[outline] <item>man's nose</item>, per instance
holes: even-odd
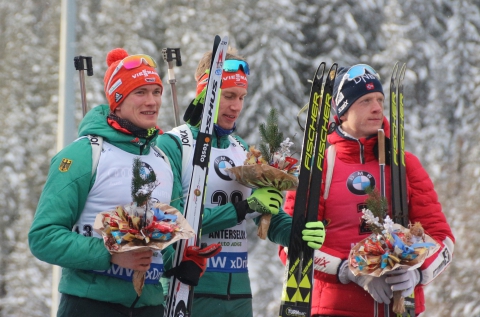
[[[374,103],[373,110],[377,112],[383,110],[383,102],[378,100],[375,100]]]
[[[234,99],[230,105],[231,108],[237,110],[242,108],[243,104],[243,100],[239,99],[241,98],[236,98],[235,101]]]
[[[146,103],[149,105],[155,105],[157,103],[157,99],[155,95],[151,92],[147,93],[147,98]]]

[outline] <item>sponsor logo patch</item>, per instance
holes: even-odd
[[[108,92],[110,96],[121,84],[122,86],[122,80],[120,79],[118,79],[112,86],[109,90]]]
[[[227,168],[234,167],[235,165],[233,161],[229,157],[225,156],[220,156],[215,159],[214,164],[214,168],[218,176],[222,179],[228,181],[232,180],[225,169]]]
[[[118,102],[123,98],[123,95],[117,92],[115,95],[115,102],[119,103]]]
[[[64,158],[63,158],[59,166],[59,170],[62,172],[67,172],[71,166],[72,164],[72,160]]]
[[[345,101],[342,105],[338,110],[338,112],[342,112],[348,105],[348,100],[345,100]]]
[[[365,190],[367,187],[374,188],[376,183],[373,175],[368,172],[364,171],[356,171],[349,176],[347,180],[347,187],[350,192],[356,195],[365,195],[367,194]]]

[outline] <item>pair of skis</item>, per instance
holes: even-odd
[[[313,266],[314,250],[308,247],[307,243],[302,240],[302,232],[307,222],[317,221],[319,199],[322,179],[324,156],[325,152],[334,82],[338,66],[335,62],[325,75],[326,65],[323,61],[317,68],[312,84],[303,140],[302,153],[300,163],[299,181],[294,208],[290,240],[282,294],[282,300],[279,313],[279,317],[310,317],[313,280]]]
[[[405,152],[404,114],[404,106],[403,81],[407,65],[403,64],[400,68],[397,62],[393,69],[390,86],[390,134],[391,132],[390,143],[391,192],[391,201],[393,221],[407,228],[409,224],[407,192],[406,175]],[[411,295],[405,298],[405,313],[396,315],[398,317],[411,317],[415,316],[415,305],[414,292]]]
[[[391,201],[393,221],[407,228],[409,224],[408,213],[407,189],[406,180],[405,149],[404,120],[403,81],[407,65],[403,64],[399,70],[398,63],[396,63],[393,69],[390,86],[390,148],[391,196]],[[383,129],[379,129],[378,133],[380,177],[380,191],[381,197],[386,198],[385,169],[385,137]],[[402,314],[397,314],[397,317],[411,317],[415,316],[415,302],[413,293],[405,299],[405,312]],[[384,317],[390,317],[389,305],[384,304]]]
[[[185,251],[188,246],[199,246],[200,242],[205,191],[206,191],[206,181],[208,173],[208,169],[214,121],[217,113],[223,69],[223,62],[225,58],[228,46],[228,37],[221,38],[217,35],[214,40],[212,60],[210,70],[209,77],[200,129],[197,137],[193,161],[193,171],[184,212],[184,216],[195,232],[195,236],[187,240],[181,240],[177,243],[177,247],[174,258],[173,267],[179,266],[182,261]],[[191,316],[191,311],[193,300],[193,287],[180,282],[174,275],[170,281],[165,317]]]

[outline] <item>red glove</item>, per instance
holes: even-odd
[[[197,286],[199,279],[204,273],[206,269],[207,262],[207,258],[210,258],[216,255],[220,252],[222,248],[220,244],[212,244],[201,249],[197,246],[190,246],[186,248],[182,261],[179,266],[173,268],[165,272],[164,275],[166,277],[170,277],[173,275],[185,284],[192,286]]]

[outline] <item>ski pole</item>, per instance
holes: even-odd
[[[182,65],[181,59],[180,48],[164,48],[162,51],[164,60],[168,63],[168,72],[169,82],[171,86],[172,94],[173,105],[175,120],[175,125],[178,126],[180,125],[179,116],[179,109],[177,100],[176,85],[175,87],[176,79],[174,74],[173,65],[173,60],[176,60],[176,66],[179,67]]]
[[[75,56],[74,59],[74,63],[75,67],[79,72],[80,86],[81,90],[82,108],[83,116],[85,116],[87,112],[86,91],[85,87],[84,70],[87,70],[87,75],[89,76],[93,76],[92,57],[88,56]]]
[[[380,177],[380,194],[382,199],[385,199],[386,195],[385,172],[385,166],[386,162],[385,153],[385,134],[383,129],[378,129],[378,155],[379,159]],[[384,304],[384,317],[389,317],[389,306],[388,304]]]
[[[385,137],[384,130],[382,129],[378,129],[378,148],[379,156],[378,154],[379,159],[380,175],[380,193],[382,198],[386,198],[385,177]]]
[[[300,110],[297,115],[297,122],[299,126],[303,133],[305,130],[305,128],[300,121],[300,116],[303,112],[307,110],[309,106],[308,102],[307,104],[304,105]]]

